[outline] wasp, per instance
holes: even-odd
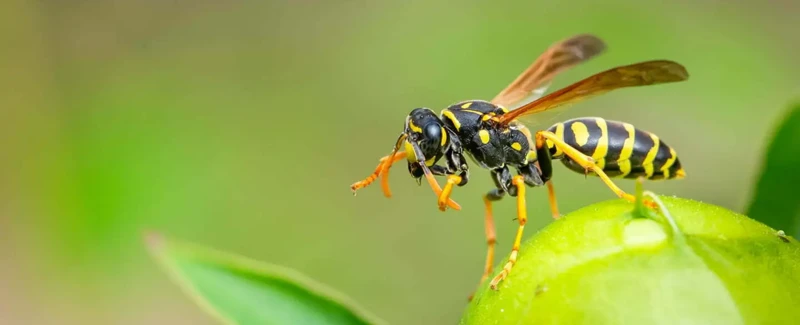
[[[380,177],[384,196],[391,197],[388,181],[389,168],[396,162],[406,159],[409,173],[419,183],[425,178],[436,195],[438,208],[444,212],[448,207],[459,211],[461,206],[450,198],[453,188],[467,185],[469,178],[469,168],[465,154],[477,165],[489,171],[495,187],[483,196],[485,208],[485,229],[488,248],[481,284],[492,274],[496,239],[491,203],[500,200],[507,194],[516,198],[518,228],[510,255],[503,268],[490,282],[490,289],[497,290],[498,284],[508,276],[516,262],[527,217],[525,195],[526,187],[547,186],[550,208],[554,219],[559,217],[556,197],[552,182],[553,160],[559,160],[569,169],[575,172],[599,177],[617,196],[632,202],[636,199],[616,185],[610,178],[663,180],[685,178],[685,173],[675,151],[656,135],[624,122],[607,120],[599,117],[584,117],[556,123],[547,129],[532,133],[519,119],[580,101],[615,89],[687,81],[689,72],[681,64],[668,60],[652,60],[612,68],[545,95],[546,90],[557,75],[602,53],[607,46],[599,37],[588,34],[581,34],[554,43],[512,82],[491,100],[466,100],[451,105],[437,114],[429,108],[415,108],[406,117],[404,127],[390,154],[382,158],[374,172],[365,179],[350,185],[354,193]],[[446,176],[446,183],[442,189],[434,176]],[[436,164],[443,159],[445,164]]]

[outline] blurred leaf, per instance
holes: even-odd
[[[796,323],[800,315],[800,244],[795,239],[779,236],[776,230],[745,216],[717,206],[675,197],[659,197],[664,204],[674,224],[667,222],[666,218],[641,218],[634,210],[634,205],[623,200],[612,200],[584,207],[553,222],[522,245],[517,262],[508,277],[493,291],[484,283],[462,317],[461,324],[779,324]]]
[[[188,244],[165,240],[159,234],[148,234],[147,240],[150,251],[177,283],[202,307],[221,322],[228,324],[382,324],[383,321],[364,311],[348,298],[292,270],[217,251],[211,249]]]
[[[800,200],[796,191],[800,181],[800,103],[796,103],[787,113],[777,128],[768,149],[761,174],[754,191],[754,195],[747,213],[751,217],[796,237],[800,236]]]

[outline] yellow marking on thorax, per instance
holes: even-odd
[[[650,132],[650,136],[653,142],[653,145],[643,161],[643,166],[645,170],[646,175],[648,178],[652,176],[654,171],[653,162],[659,149],[660,143],[658,136]]]
[[[483,115],[484,113],[479,111],[473,110],[463,109],[462,112],[466,112],[480,115]]]
[[[444,109],[441,114],[446,117],[452,122],[455,127],[457,131],[460,131],[461,124],[459,120],[456,118],[453,112],[447,109]]]
[[[417,132],[422,133],[422,129],[414,124],[412,120],[410,118],[409,120],[409,126],[412,130],[413,131]]]
[[[525,136],[531,150],[535,150],[535,142],[533,141],[533,137],[529,129],[524,125],[520,123],[515,123],[514,126],[517,130],[521,132]]]
[[[441,146],[444,147],[447,142],[447,134],[446,130],[442,127],[440,127],[442,136],[441,141]]]
[[[677,155],[674,149],[675,148],[670,148],[670,156],[661,168],[661,170],[663,173],[665,178],[669,178],[670,174],[669,169],[675,162],[677,158]]]
[[[494,118],[495,114],[493,113],[485,113],[481,118],[481,120],[485,122],[486,121],[490,120],[490,119]]]
[[[515,142],[511,144],[511,147],[517,151],[520,151],[522,148],[521,144],[519,142]]]
[[[497,105],[504,113],[508,113],[510,111],[507,108],[501,105]]]
[[[479,136],[481,141],[483,144],[487,144],[490,140],[490,135],[488,131],[486,130],[480,130],[479,132]]]
[[[563,151],[559,147],[555,147],[555,145],[551,140],[547,139],[546,142],[548,149],[552,149],[554,147],[556,148],[556,152],[552,155],[552,158],[556,158],[561,156],[563,155]],[[563,141],[564,137],[564,124],[559,122],[556,126],[555,134],[557,138]]]
[[[617,161],[621,172],[622,172],[622,176],[626,176],[630,173],[631,169],[630,156],[631,158],[634,147],[635,137],[635,129],[632,125],[627,123],[623,123],[623,127],[625,128],[628,133],[628,138],[624,141],[620,156]]]
[[[604,168],[605,162],[605,158],[608,152],[609,137],[608,133],[607,124],[605,120],[601,118],[596,118],[596,123],[600,130],[600,137],[597,142],[597,145],[594,152],[592,156],[599,168]]]
[[[466,109],[470,107],[473,103],[474,102],[468,102],[463,104],[462,103],[461,108]]]
[[[573,132],[576,144],[580,146],[584,146],[588,142],[589,134],[587,126],[583,123],[578,121],[572,123],[571,128],[572,132]]]
[[[538,159],[537,155],[537,151],[533,149],[531,149],[526,156],[526,163],[532,161],[537,161]]]
[[[530,161],[537,161],[537,153],[536,149],[535,142],[531,133],[529,129],[524,125],[518,122],[515,122],[509,126],[513,126],[517,130],[521,132],[526,138],[528,145],[529,150],[526,156],[526,163]],[[510,131],[510,127],[503,131],[505,133]]]

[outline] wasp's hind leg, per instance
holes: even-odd
[[[553,218],[558,219],[560,215],[555,194],[554,187],[552,181],[552,159],[550,151],[547,146],[538,147],[537,145],[536,152],[537,162],[528,164],[525,168],[521,168],[520,173],[527,175],[531,175],[531,178],[538,178],[547,185],[548,193],[548,199]],[[526,176],[526,183],[528,183],[528,179]]]
[[[537,169],[536,163],[531,163],[520,168],[519,172],[524,178],[526,184],[532,187],[538,187],[546,184],[548,189],[548,195],[550,208],[554,219],[558,219],[560,215],[558,211],[557,202],[555,196],[554,188],[550,179],[552,174],[551,161],[548,156],[545,161],[539,160],[540,165]]]
[[[582,153],[562,140],[554,133],[547,131],[538,131],[535,136],[537,152],[545,152],[545,158],[539,160],[540,164],[545,160],[550,161],[550,155],[546,141],[551,141],[554,146],[562,150],[565,155],[584,168],[587,172],[591,170],[593,172],[602,179],[605,184],[619,197],[632,202],[636,201],[634,196],[627,193],[617,186],[602,169],[595,162],[593,158]],[[645,205],[652,208],[657,208],[656,204],[650,201],[645,201]]]

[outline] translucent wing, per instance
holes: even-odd
[[[563,40],[552,45],[543,53],[524,71],[510,84],[492,99],[491,102],[506,107],[510,107],[529,97],[539,97],[545,92],[551,81],[555,76],[569,68],[587,60],[601,53],[605,48],[604,42],[593,35],[583,34]]]
[[[688,73],[684,66],[676,62],[664,60],[657,60],[637,63],[630,65],[613,68],[589,77],[547,95],[498,117],[500,123],[507,124],[519,117],[537,113],[569,104],[575,103],[590,97],[605,93],[618,88],[641,86],[682,81],[688,79]]]

